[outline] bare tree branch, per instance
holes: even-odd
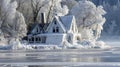
[[[53,12],[53,8],[55,4],[54,3],[55,0],[52,0],[52,3],[48,11],[47,20],[47,22],[50,22],[51,19],[50,18],[51,12]]]
[[[40,3],[42,1],[38,0],[31,0],[31,6],[33,13],[33,22],[36,22],[34,23],[38,22],[37,18],[42,7],[43,7],[48,3],[42,3],[44,2]]]

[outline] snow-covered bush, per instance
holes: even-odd
[[[52,20],[54,16],[57,15],[66,15],[69,11],[69,10],[66,5],[61,5],[62,0],[24,0],[20,1],[22,0],[17,0],[17,1],[19,4],[18,10],[23,13],[23,14],[25,18],[25,20],[28,26],[30,26],[30,24],[41,22],[41,13],[43,13],[43,11],[46,15],[46,20],[47,22],[51,22],[51,18]]]
[[[21,43],[21,41],[19,39],[11,38],[10,42],[9,40],[9,45],[10,45],[12,50],[32,50],[33,48],[29,46],[25,43]]]
[[[62,0],[62,5],[67,5],[69,9],[73,9],[72,8],[76,3],[77,5],[77,1],[75,0]]]

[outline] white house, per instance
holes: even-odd
[[[66,42],[72,44],[76,42],[78,40],[80,40],[80,35],[78,33],[78,29],[76,23],[75,17],[71,15],[65,16],[55,16],[51,23],[45,23],[45,19],[44,16],[46,15],[42,14],[42,23],[40,23],[36,24],[32,31],[30,32],[32,33],[27,36],[28,39],[27,39],[29,43],[33,43],[43,45],[43,44],[52,45],[64,45]]]

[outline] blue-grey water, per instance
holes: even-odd
[[[75,49],[59,50],[31,50],[33,51],[26,50],[28,51],[24,50],[18,50],[14,51],[16,50],[6,51],[0,51],[0,67],[120,67],[120,47],[113,47],[115,48],[105,49]]]

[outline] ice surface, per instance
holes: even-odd
[[[105,50],[101,49],[72,49],[56,50],[31,50],[33,51],[27,50],[28,51],[24,50],[16,50],[18,51],[14,50],[13,52],[13,50],[9,51],[0,51],[0,65],[7,65],[4,67],[10,67],[10,66],[12,67],[17,66],[15,67],[31,66],[36,67],[34,66],[43,67],[120,67],[120,48],[114,48],[110,49],[103,49]]]
[[[120,36],[101,36],[101,38],[100,39],[104,41],[107,45],[109,45],[113,47],[120,47]]]
[[[60,46],[56,47],[57,49],[51,48],[50,50],[49,48],[42,50],[44,49],[34,50],[29,46],[28,47],[27,43],[22,44],[18,41],[19,42],[14,42],[12,43],[15,48],[20,48],[20,50],[3,50],[0,51],[0,67],[2,64],[2,67],[4,66],[5,67],[11,67],[9,66],[14,67],[120,67],[120,47],[116,47],[113,45],[116,44],[116,43],[108,41],[107,41],[105,45],[105,43],[101,41],[98,41],[97,44],[98,45],[103,47],[107,45],[106,44],[111,46],[113,46],[110,48],[106,48],[102,49],[98,48],[87,48],[92,45],[88,44],[86,44],[86,43],[82,45],[77,43],[73,46],[70,44],[66,45],[68,46],[72,48],[72,49],[59,49],[57,48],[62,47]],[[28,49],[30,48],[33,50],[21,50],[22,49]],[[117,43],[117,46],[119,46],[120,43],[116,41]],[[17,44],[19,44],[18,46],[14,46]],[[104,45],[99,45],[99,44],[103,44]],[[48,47],[48,45],[45,46]],[[80,46],[80,50],[79,48]],[[77,48],[79,49],[76,49]]]

